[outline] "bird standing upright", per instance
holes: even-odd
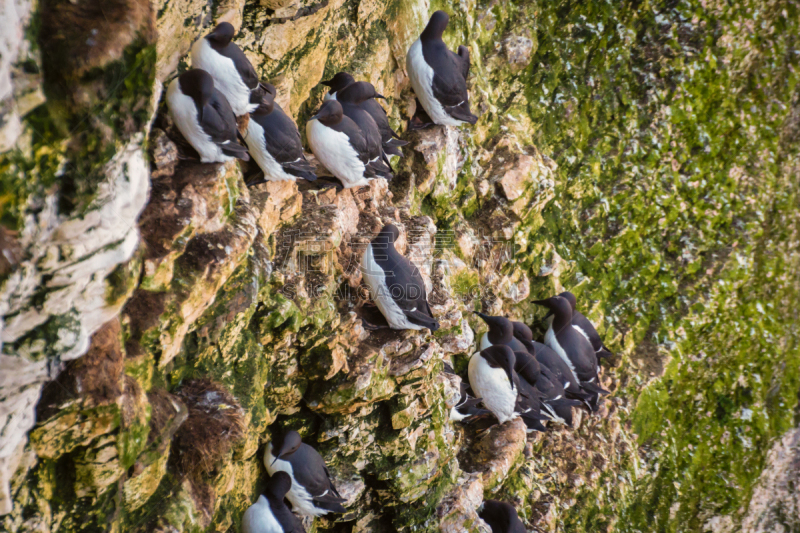
[[[212,76],[218,89],[226,96],[236,116],[241,116],[256,109],[259,104],[260,98],[255,98],[256,102],[251,102],[251,92],[262,90],[255,69],[239,47],[231,41],[235,33],[234,27],[229,22],[222,22],[216,26],[212,32],[196,41],[192,47],[191,54],[192,67],[205,70]]]
[[[242,533],[305,533],[305,529],[302,523],[289,509],[285,504],[284,499],[292,484],[291,476],[285,472],[275,472],[268,481],[264,494],[259,496],[256,502],[247,509],[242,518]]]
[[[266,181],[295,181],[297,177],[312,181],[317,179],[311,164],[306,160],[300,135],[294,122],[274,100],[276,93],[275,87],[270,84],[263,84],[265,91],[259,107],[250,114],[245,141],[253,158],[264,173],[264,180],[247,184],[252,185]]]
[[[427,327],[433,334],[440,326],[434,318],[427,300],[426,287],[418,268],[408,259],[395,250],[395,242],[400,234],[398,228],[391,223],[382,228],[381,232],[368,244],[363,256],[361,265],[363,278],[370,290],[373,299],[392,329],[406,329],[419,330]]]
[[[450,51],[442,40],[442,36],[449,22],[449,17],[444,11],[436,11],[417,41],[412,44],[406,56],[406,65],[411,84],[421,105],[436,125],[457,126],[466,122],[474,125],[478,118],[470,112],[467,84],[467,79],[470,66],[469,51],[464,45],[459,46],[457,54]]]
[[[205,71],[198,69],[190,69],[172,81],[169,86],[166,99],[169,110],[175,124],[186,139],[198,153],[202,163],[225,162],[237,158],[247,161],[249,157],[246,149],[237,142],[238,133],[235,116],[224,95],[215,88],[213,78]]]
[[[300,435],[295,431],[289,431],[270,442],[264,455],[264,465],[271,476],[280,471],[285,472],[291,477],[291,486],[285,497],[292,503],[293,510],[308,516],[322,516],[331,512],[344,514],[346,510],[342,505],[344,501],[330,480],[330,476],[323,459],[315,449],[302,442]]]

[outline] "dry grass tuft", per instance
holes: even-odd
[[[193,477],[211,474],[230,451],[232,444],[244,435],[244,413],[236,399],[219,384],[206,378],[187,381],[174,394],[188,407],[188,417],[175,434],[170,458],[179,473]]]

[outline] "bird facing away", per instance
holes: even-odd
[[[276,93],[275,87],[270,84],[262,84],[264,91],[261,103],[250,115],[245,139],[252,157],[264,173],[264,179],[247,185],[253,185],[267,181],[295,181],[298,177],[314,182],[317,178],[310,163],[306,160],[300,135],[294,122],[274,100]]]
[[[479,511],[479,517],[489,525],[493,533],[528,533],[518,516],[516,509],[511,505],[507,503],[494,500],[486,500]]]
[[[245,511],[242,520],[242,533],[306,533],[303,524],[289,509],[285,503],[284,499],[292,484],[291,476],[285,472],[276,472],[268,481],[264,494],[259,496],[258,500]]]
[[[481,397],[484,405],[493,413],[501,424],[518,417],[517,400],[520,389],[518,376],[514,370],[515,360],[514,352],[506,345],[495,345],[473,354],[469,361],[468,372],[470,386],[477,396]]]
[[[306,516],[322,516],[329,513],[345,513],[346,509],[342,505],[345,501],[340,495],[330,480],[330,476],[323,459],[315,449],[302,442],[300,435],[294,430],[276,437],[267,447],[264,457],[264,465],[271,476],[280,471],[285,472],[291,477],[291,486],[285,497],[291,502],[294,511]]]
[[[246,148],[238,144],[237,137],[238,133],[235,115],[223,94],[215,88],[213,78],[205,71],[198,69],[192,69],[185,72],[171,82],[167,92],[167,104],[175,125],[200,156],[201,163],[225,162],[237,158],[247,161],[249,157]]]
[[[418,268],[407,258],[401,255],[395,248],[395,243],[400,234],[398,228],[392,224],[387,224],[381,231],[367,246],[363,256],[361,265],[363,278],[370,290],[373,299],[391,328],[401,330],[406,329],[419,330],[427,327],[433,334],[440,326],[434,318],[427,300],[426,287]]]
[[[258,99],[255,103],[251,102],[251,92],[260,90],[259,78],[250,62],[239,47],[231,41],[235,33],[234,27],[229,22],[222,22],[209,34],[195,42],[191,50],[191,59],[193,68],[199,68],[208,72],[213,78],[218,89],[226,96],[236,116],[242,116],[254,110],[258,105]]]
[[[363,133],[353,120],[344,115],[342,106],[337,100],[329,100],[324,103],[316,114],[308,121],[306,128],[308,141],[312,151],[317,158],[334,176],[340,180],[345,188],[349,188],[367,185],[369,181],[377,176],[376,171],[370,161],[367,143]]]
[[[442,36],[449,22],[449,17],[444,11],[436,11],[417,41],[412,44],[406,56],[406,66],[411,84],[421,105],[435,124],[450,126],[457,126],[465,122],[472,124],[477,123],[477,117],[470,112],[467,87],[467,79],[470,66],[469,51],[465,46],[459,46],[458,53],[451,52],[443,41]]]
[[[514,351],[526,351],[525,347],[514,335],[514,330],[512,321],[502,316],[490,316],[479,312],[475,312],[487,325],[490,329],[481,337],[480,348],[484,349],[490,346],[499,344],[508,345]]]

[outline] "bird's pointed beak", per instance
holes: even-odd
[[[313,116],[309,119],[309,121],[318,120],[319,118],[319,114],[317,114]]]
[[[380,94],[376,94],[373,98],[380,99],[386,100],[385,96],[384,96]]]
[[[549,307],[550,305],[550,300],[548,299],[544,299],[546,300],[534,300],[533,303],[539,305],[546,306],[544,307]]]
[[[333,80],[324,80],[326,81],[321,81],[320,84],[330,87],[333,85]]]

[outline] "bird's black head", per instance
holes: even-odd
[[[554,296],[543,300],[534,300],[533,303],[546,307],[554,316],[553,328],[560,329],[565,325],[571,323],[572,313],[572,309],[569,303],[565,298],[558,296]]]
[[[214,92],[214,85],[213,78],[205,71],[201,69],[191,69],[180,75],[179,81],[181,92],[192,98],[201,110],[210,100]]]
[[[220,48],[228,45],[235,34],[235,30],[232,24],[226,22],[222,22],[217,25],[215,29],[209,34],[206,37],[210,42]]]
[[[568,291],[566,291],[561,293],[557,296],[559,296],[567,300],[570,305],[573,312],[573,314],[576,309],[577,303],[576,298],[574,294]]]
[[[260,82],[259,91],[257,92],[261,93],[261,99],[257,108],[252,114],[259,115],[268,115],[274,110],[274,101],[277,94],[276,88],[271,84],[264,82]],[[253,91],[251,94],[251,103],[252,101],[252,95],[258,91]]]
[[[284,459],[290,456],[298,450],[302,444],[302,439],[297,431],[291,431],[278,435],[273,441],[273,448],[272,452],[275,459]]]
[[[396,242],[400,235],[399,229],[393,224],[388,224],[383,227],[378,235],[373,240],[373,244],[388,244],[392,245]]]
[[[489,327],[488,339],[493,345],[498,344],[508,344],[513,338],[513,326],[511,321],[504,317],[500,316],[490,316],[479,312],[475,312]]]
[[[479,517],[488,524],[494,533],[502,532],[519,531],[513,526],[520,522],[514,507],[507,503],[494,500],[486,500],[479,511]]]
[[[516,363],[516,357],[514,352],[508,345],[497,344],[499,345],[493,345],[481,351],[480,354],[489,360],[493,360],[499,364],[503,368],[508,369],[509,377],[510,382],[512,378],[510,370],[513,369]]]
[[[282,500],[291,488],[292,483],[291,476],[287,473],[282,471],[278,471],[269,478],[266,488],[265,493],[273,496],[280,500]]]
[[[532,342],[533,336],[531,329],[525,324],[517,321],[512,321],[513,331],[513,336],[522,341]]]
[[[422,40],[436,40],[441,38],[449,22],[449,15],[443,11],[439,10],[439,11],[434,12],[426,27],[420,36]]]
[[[337,92],[356,82],[352,75],[343,71],[338,73],[334,77],[329,80],[323,81],[321,83],[329,87],[331,92]],[[338,99],[338,93],[337,96]]]
[[[316,114],[309,119],[312,120],[317,120],[321,123],[327,126],[332,126],[337,124],[342,121],[343,111],[341,104],[336,100],[325,101]]]
[[[338,101],[348,103],[359,104],[371,98],[385,98],[377,92],[371,83],[364,81],[359,81],[351,84],[337,93],[336,97]]]

